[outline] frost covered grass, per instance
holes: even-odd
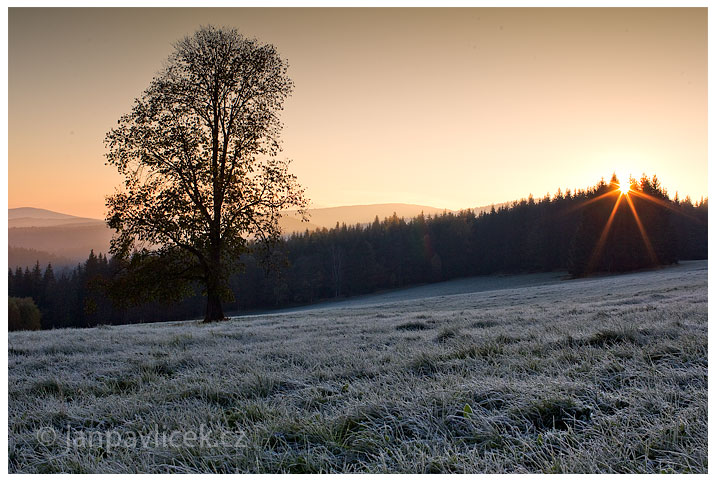
[[[691,262],[659,271],[383,303],[257,316],[206,325],[184,322],[9,334],[9,470],[13,472],[326,472],[707,472],[707,262]],[[202,432],[204,440],[162,442],[162,436]]]

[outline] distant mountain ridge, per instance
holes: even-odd
[[[308,209],[310,223],[322,228],[333,228],[337,223],[351,225],[369,223],[377,217],[382,220],[395,214],[400,218],[414,218],[422,213],[427,216],[441,214],[450,210],[429,206],[399,203],[386,203],[384,204],[356,205],[322,208]],[[298,219],[297,210],[290,210],[285,213],[286,217]]]
[[[39,257],[30,264],[39,260],[42,266],[50,262],[78,262],[86,260],[91,248],[97,253],[107,253],[113,232],[108,228],[103,220],[76,216],[33,207],[8,208],[8,241],[10,266],[26,262],[34,253]],[[456,211],[429,206],[399,203],[358,205],[308,209],[309,222],[302,222],[295,210],[284,212],[280,221],[280,225],[284,234],[334,228],[337,223],[350,225],[371,223],[377,217],[382,220],[395,214],[407,220],[422,214],[426,216],[433,216]],[[490,210],[492,205],[473,208],[476,214]],[[496,209],[507,203],[493,205]],[[12,250],[19,247],[24,250]]]
[[[27,217],[23,218],[8,219],[8,228],[38,227],[61,226],[96,225],[104,225],[103,221],[90,218],[74,218],[58,219],[36,218],[30,218]]]
[[[8,209],[8,219],[25,218],[62,219],[66,219],[77,218],[77,216],[70,215],[49,210],[31,207],[22,207],[18,208],[12,208]]]
[[[103,225],[105,221],[98,219],[75,216],[43,209],[27,207],[16,208],[8,209],[8,228],[36,227],[41,227],[75,225]]]

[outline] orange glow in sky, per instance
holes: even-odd
[[[172,50],[171,43],[207,24],[228,25],[275,46],[287,62],[296,89],[283,110],[283,156],[293,159],[293,170],[316,206],[403,202],[458,209],[553,193],[559,188],[585,188],[623,168],[635,176],[656,174],[671,195],[707,197],[707,8],[567,9],[85,9],[9,8],[8,21],[8,86],[9,92],[8,207],[32,206],[88,217],[104,217],[104,198],[122,181],[113,169],[104,165],[104,136],[147,86]]]

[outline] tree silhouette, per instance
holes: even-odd
[[[280,237],[279,210],[297,206],[302,214],[306,203],[302,189],[288,169],[289,161],[277,160],[281,124],[277,115],[294,86],[287,75],[287,64],[272,46],[244,37],[235,30],[208,26],[177,42],[165,68],[157,75],[132,108],[106,136],[108,164],[115,166],[125,179],[123,187],[107,198],[107,224],[116,231],[109,253],[125,261],[124,270],[139,272],[146,266],[162,267],[162,277],[132,287],[137,293],[146,287],[150,297],[158,293],[155,283],[168,284],[170,279],[184,287],[193,282],[201,282],[206,290],[207,301],[205,321],[224,319],[222,301],[230,299],[231,293],[227,286],[228,276],[239,268],[237,262],[247,249],[249,239],[274,244]],[[165,291],[182,292],[178,288],[168,287]]]

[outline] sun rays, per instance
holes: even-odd
[[[618,184],[614,183],[615,188],[592,199],[582,204],[582,208],[587,205],[610,196],[616,195],[617,197],[614,205],[591,255],[587,270],[591,271],[597,264],[604,248],[616,215],[622,200],[625,199],[638,229],[646,250],[652,262],[658,264],[658,258],[644,226],[638,213],[631,196],[633,195],[676,212],[680,212],[668,203],[636,189],[634,189],[627,183]]]
[[[619,192],[617,199],[612,210],[593,252],[588,265],[588,271],[592,270],[600,255],[604,246],[612,224],[621,200],[624,195],[623,193]],[[613,190],[606,194],[614,194]]]
[[[639,230],[643,241],[651,259],[653,263],[658,263],[658,259],[644,227],[639,216],[629,193],[627,192],[624,196],[626,199],[632,213],[635,221]]]

